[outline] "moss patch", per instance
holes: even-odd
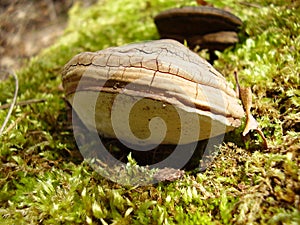
[[[216,160],[205,172],[194,175],[187,174],[183,179],[173,182],[144,187],[123,187],[102,178],[87,165],[76,158],[76,146],[67,119],[66,108],[61,87],[60,69],[74,55],[82,51],[92,51],[136,41],[157,39],[158,35],[153,22],[153,16],[160,11],[172,7],[186,5],[195,5],[195,1],[155,1],[129,0],[101,1],[85,10],[76,4],[69,13],[70,19],[65,33],[56,44],[42,52],[39,56],[30,60],[18,74],[20,85],[19,102],[35,99],[44,100],[39,103],[16,107],[4,134],[0,138],[0,220],[1,224],[85,224],[261,224],[300,224],[300,216],[299,123],[300,107],[299,76],[300,42],[299,5],[298,1],[268,0],[251,2],[227,0],[208,1],[221,8],[228,7],[245,22],[244,33],[240,34],[240,43],[234,48],[218,54],[219,58],[215,63],[215,67],[227,75],[228,80],[233,82],[233,72],[236,68],[243,85],[252,87],[254,102],[253,112],[268,139],[270,146],[267,150],[238,147],[236,143],[230,142],[224,143]],[[9,103],[13,97],[14,80],[7,80],[0,83],[0,105]],[[0,110],[0,125],[4,120],[8,110]]]

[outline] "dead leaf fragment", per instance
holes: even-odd
[[[238,76],[236,70],[234,73],[238,91],[239,98],[241,99],[246,115],[246,125],[242,134],[245,136],[252,130],[255,130],[260,135],[263,140],[263,145],[265,149],[268,148],[267,141],[262,131],[259,127],[259,125],[258,123],[252,115],[251,113],[252,101],[252,92],[250,87],[241,87],[238,80]]]

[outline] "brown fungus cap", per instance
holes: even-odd
[[[128,119],[131,131],[136,136],[145,141],[150,136],[149,123],[153,117],[159,117],[163,119],[167,129],[165,137],[160,143],[160,135],[155,136],[147,143],[154,144],[186,144],[216,136],[235,129],[240,126],[244,111],[235,92],[226,81],[224,77],[205,60],[175,40],[156,40],[109,48],[96,52],[85,52],[75,56],[65,65],[62,74],[62,79],[67,99],[85,125],[91,129],[95,125],[99,133],[105,137],[112,138],[119,138],[138,145],[142,145],[140,140],[136,140],[129,132],[125,132],[123,128],[127,126],[124,118],[129,115]],[[116,113],[116,119],[112,119],[112,113]],[[117,120],[116,126],[112,123]],[[130,112],[125,110],[130,107]],[[120,133],[119,137],[116,133]]]
[[[170,38],[182,42],[186,40],[190,48],[194,48],[197,44],[202,48],[206,48],[212,50],[223,50],[229,46],[237,42],[238,38],[236,33],[242,25],[242,21],[230,12],[217,8],[206,6],[185,6],[187,7],[169,9],[157,15],[154,19],[156,25],[161,38]]]

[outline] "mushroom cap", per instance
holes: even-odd
[[[131,44],[125,46],[108,48],[97,52],[87,52],[81,53],[72,58],[65,66],[62,73],[62,79],[66,97],[84,124],[91,130],[96,130],[105,137],[117,138],[136,145],[159,144],[184,144],[209,138],[232,130],[239,126],[244,115],[244,111],[236,95],[223,76],[206,61],[175,40],[158,40]]]
[[[210,33],[215,33],[221,31],[238,31],[238,27],[242,26],[242,21],[238,17],[227,11],[220,9],[212,7],[206,6],[187,6],[180,8],[175,8],[164,11],[155,16],[154,21],[157,27],[160,34],[163,38],[170,34],[175,35],[185,35],[187,36],[202,35]]]
[[[227,47],[237,42],[238,40],[235,34],[236,38],[228,40],[227,31],[232,36],[234,32],[238,31],[242,24],[241,20],[230,12],[217,8],[206,6],[185,6],[187,7],[169,9],[158,14],[154,19],[156,25],[161,38],[171,38],[182,42],[186,39],[191,49],[199,43],[201,48],[205,48],[223,50],[224,46]],[[216,41],[214,37],[200,38],[208,34],[212,34],[219,37]],[[210,38],[214,39],[214,44],[213,46]],[[218,45],[222,45],[219,48]]]

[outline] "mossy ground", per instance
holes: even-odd
[[[166,8],[194,4],[194,1],[170,1],[158,0],[152,1],[132,0],[100,1],[84,11],[79,5],[75,5],[70,12],[69,26],[59,41],[36,57],[30,60],[23,69],[17,72],[20,84],[18,102],[42,98],[43,102],[15,107],[5,132],[0,138],[0,224],[7,224],[251,224],[300,224],[300,146],[299,141],[300,95],[299,84],[300,64],[300,45],[299,2],[291,0],[255,0],[248,4],[244,1],[224,0],[208,1],[221,8],[227,7],[244,21],[244,33],[240,34],[240,42],[236,47],[220,53],[215,65],[233,83],[233,71],[237,69],[242,85],[252,87],[254,101],[253,112],[269,142],[269,148],[265,150],[249,145],[241,145],[230,140],[224,143],[216,160],[205,172],[194,175],[186,174],[184,178],[177,181],[142,187],[123,187],[102,178],[85,163],[77,160],[74,140],[67,122],[66,106],[63,98],[64,94],[60,87],[61,81],[60,72],[63,65],[74,55],[82,51],[92,51],[136,41],[159,39],[152,17]],[[10,103],[13,96],[14,80],[0,82],[0,105]],[[8,110],[0,110],[0,123],[3,123]],[[254,135],[253,139],[260,141],[259,137]],[[239,135],[238,130],[234,135]]]

